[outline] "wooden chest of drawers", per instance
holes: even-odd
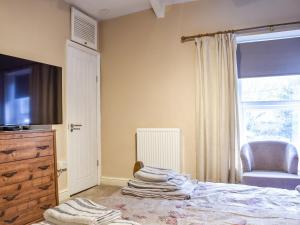
[[[45,210],[58,204],[58,195],[56,165],[55,138],[55,131],[34,131],[0,132],[0,225],[21,225],[30,224],[37,221],[42,220],[42,215]]]

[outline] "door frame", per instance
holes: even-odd
[[[66,74],[65,85],[65,90],[66,96],[65,94],[66,116],[66,128],[65,126],[66,136],[67,158],[67,186],[69,194],[70,192],[70,178],[71,180],[70,171],[70,153],[71,153],[69,144],[70,142],[70,136],[69,125],[71,121],[69,121],[68,115],[69,107],[68,100],[69,96],[68,89],[68,81],[69,77],[68,72],[68,47],[73,47],[86,52],[97,56],[97,75],[96,79],[97,85],[97,103],[96,107],[97,113],[97,131],[96,129],[97,135],[97,144],[96,142],[97,148],[98,161],[97,178],[97,185],[100,185],[101,181],[101,172],[102,174],[101,165],[101,111],[100,80],[100,54],[99,52],[86,47],[76,43],[70,40],[67,40],[66,43],[65,53],[66,57],[65,56],[66,60],[65,64],[66,66],[66,71],[65,76]]]

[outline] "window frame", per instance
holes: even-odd
[[[255,109],[278,109],[282,107],[293,107],[297,108],[298,106],[300,111],[300,100],[290,100],[268,101],[242,101],[241,96],[242,87],[241,83],[243,78],[238,78],[237,74],[237,100],[238,114],[237,112],[238,117],[239,141],[240,145],[247,143],[245,117],[244,119],[245,112],[245,108],[247,107]],[[242,44],[242,43],[262,41],[269,40],[282,39],[287,38],[300,37],[300,29],[294,29],[296,30],[291,30],[275,32],[274,31],[270,32],[261,33],[255,34],[241,34],[236,36],[236,40],[237,44]],[[297,143],[296,147],[298,150],[299,157],[300,155],[300,137],[299,139],[299,143]],[[300,176],[300,161],[299,159],[298,169],[298,173]],[[300,126],[299,129],[300,131]]]

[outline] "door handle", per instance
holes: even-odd
[[[80,127],[83,125],[79,124],[70,124],[70,131],[73,132],[75,130],[80,130]]]

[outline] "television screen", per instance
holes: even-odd
[[[39,125],[62,124],[62,68],[55,66],[18,58],[0,54],[0,126],[11,125]]]

